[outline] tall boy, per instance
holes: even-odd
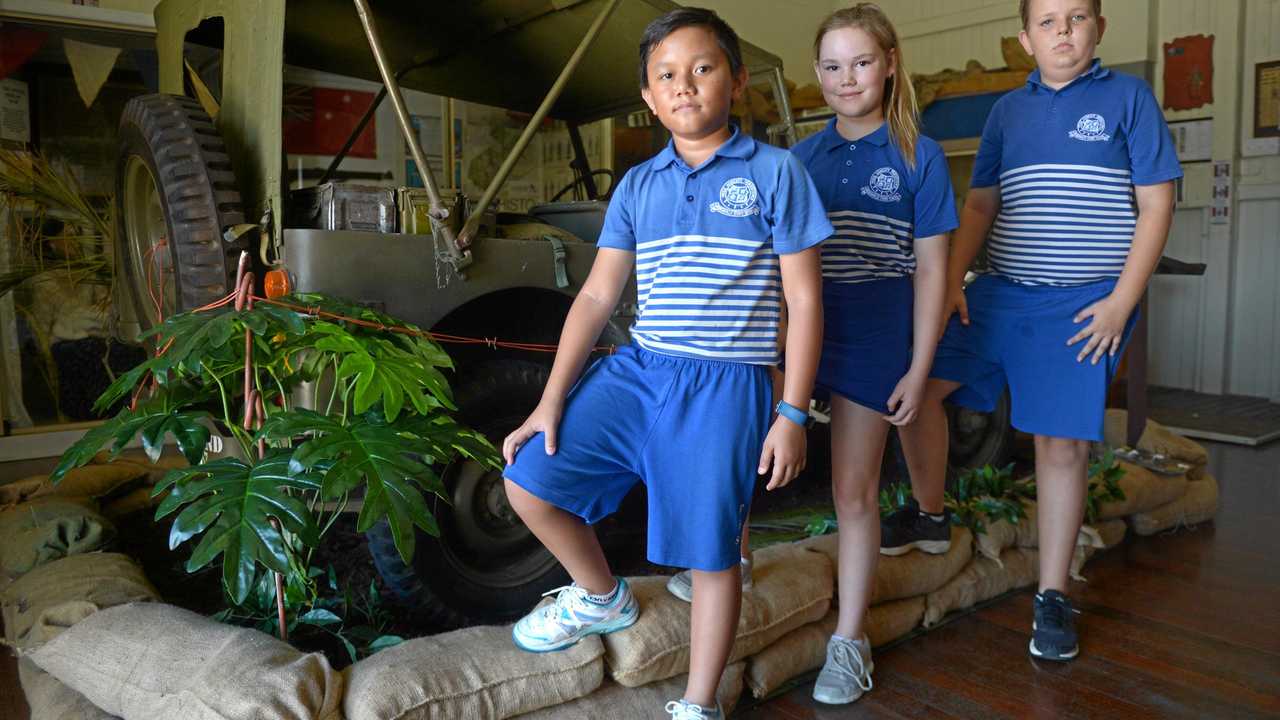
[[[772,469],[769,490],[786,484],[804,467],[806,415],[821,342],[819,243],[833,231],[804,169],[786,151],[757,143],[728,125],[729,110],[748,80],[735,33],[711,11],[684,7],[666,14],[647,27],[640,46],[640,86],[646,102],[673,137],[666,149],[624,175],[612,197],[593,269],[567,316],[551,375],[538,408],[504,443],[506,487],[512,507],[569,572],[575,583],[561,590],[554,603],[534,610],[514,626],[514,641],[525,650],[548,651],[568,647],[586,635],[613,632],[635,623],[639,610],[626,582],[613,577],[590,525],[615,510],[633,483],[645,482],[649,500],[648,557],[652,562],[692,569],[697,596],[692,608],[690,676],[684,697],[667,704],[666,711],[679,720],[722,717],[714,693],[732,645],[740,607],[739,540],[757,474]],[[632,332],[634,343],[593,365],[572,388],[635,263],[640,310]],[[777,363],[776,333],[785,300],[789,318],[786,385],[771,424],[769,367]]]
[[[924,495],[940,493],[946,469],[947,427],[941,400],[949,395],[956,403],[990,411],[1006,385],[1011,389],[1013,426],[1035,435],[1040,577],[1029,650],[1035,658],[1066,661],[1079,654],[1072,607],[1065,594],[1070,560],[1083,516],[1090,441],[1101,441],[1106,392],[1135,318],[1135,310],[1165,245],[1174,206],[1173,180],[1181,176],[1170,134],[1156,100],[1143,81],[1105,69],[1093,55],[1105,29],[1100,0],[1021,0],[1021,43],[1038,64],[1025,85],[996,102],[983,132],[970,190],[948,262],[948,313],[956,311],[938,348],[926,399],[915,425],[901,429],[912,477]],[[963,276],[989,233],[990,271],[963,290]]]

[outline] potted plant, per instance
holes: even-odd
[[[310,293],[234,306],[230,297],[212,307],[176,315],[144,334],[160,351],[116,380],[97,401],[99,411],[129,398],[125,407],[66,451],[51,477],[56,483],[68,470],[87,463],[106,445],[113,457],[136,437],[154,461],[170,435],[191,466],[170,471],[152,492],[164,496],[156,510],[157,520],[174,514],[168,545],[195,544],[185,570],[195,573],[220,558],[225,595],[235,607],[260,607],[272,594],[280,612],[276,626],[281,632],[297,622],[334,623],[331,611],[315,605],[324,573],[312,567],[312,556],[343,512],[359,512],[355,528],[362,533],[384,519],[389,523],[397,550],[407,564],[415,551],[415,526],[433,535],[439,532],[426,495],[446,496],[436,468],[462,457],[500,468],[498,454],[482,435],[458,424],[450,414],[455,408],[443,370],[453,367],[449,356],[426,333],[373,310]],[[232,453],[210,460],[205,452],[212,426],[231,437]]]

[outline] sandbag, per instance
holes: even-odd
[[[1001,552],[1011,547],[1036,547],[1038,543],[1037,504],[1033,501],[1023,501],[1025,516],[1015,524],[1003,518],[998,520],[984,519],[984,532],[975,535],[975,544],[977,549],[982,555],[998,562]]]
[[[1219,501],[1219,482],[1211,475],[1205,474],[1202,480],[1188,483],[1186,492],[1180,499],[1146,512],[1133,514],[1128,519],[1136,534],[1146,536],[1178,527],[1194,525],[1212,519],[1217,512]]]
[[[939,623],[948,612],[966,609],[980,602],[994,598],[1010,590],[1036,583],[1038,574],[1038,550],[1012,547],[1001,554],[1000,563],[980,555],[974,558],[960,574],[938,590],[927,595],[923,623],[924,627],[931,627]]]
[[[756,698],[763,698],[791,679],[821,667],[825,661],[827,644],[837,625],[839,615],[833,610],[823,619],[794,631],[747,660],[746,683]],[[904,636],[919,626],[924,613],[925,597],[918,596],[875,605],[869,608],[865,629],[873,647],[878,647]]]
[[[48,475],[34,475],[0,486],[0,507],[15,504],[31,498],[48,496],[71,497],[101,497],[120,490],[126,486],[147,476],[147,470],[131,462],[100,465],[88,465],[70,470],[57,485],[50,482]]]
[[[35,664],[107,712],[131,720],[340,720],[342,678],[320,653],[304,654],[286,643],[255,630],[225,625],[175,606],[159,603],[136,603],[102,610],[81,621],[29,655]]]
[[[346,690],[343,705],[347,720],[440,719],[497,720],[559,704],[587,695],[599,687],[604,677],[603,646],[598,636],[590,636],[564,651],[534,654],[515,647],[509,626],[474,627],[434,636],[413,639],[378,653],[345,669]]]
[[[913,551],[901,556],[879,556],[875,581],[870,601],[872,605],[898,599],[919,596],[937,589],[961,571],[972,557],[973,536],[967,528],[960,526],[951,526],[951,543],[948,553],[933,555],[918,551]],[[802,540],[799,544],[830,557],[833,568],[838,568],[838,534],[830,534]]]
[[[20,658],[18,662],[19,681],[21,685],[30,709],[29,720],[120,720],[96,706],[81,694],[68,687],[39,668],[27,658]]]
[[[520,720],[598,720],[605,717],[611,720],[648,720],[665,715],[663,709],[666,703],[683,697],[688,675],[682,675],[636,688],[626,687],[607,679],[598,690],[583,698],[528,714],[518,716]],[[717,690],[717,697],[726,716],[735,708],[742,693],[745,662],[736,662],[726,667]]]
[[[133,513],[141,511],[149,511],[158,506],[170,493],[172,489],[167,489],[156,496],[152,495],[153,488],[149,486],[144,486],[135,489],[121,496],[107,502],[102,507],[102,514],[109,519],[118,520]]]
[[[1184,475],[1171,476],[1158,474],[1146,468],[1124,461],[1119,461],[1119,466],[1126,472],[1116,481],[1126,497],[1121,500],[1100,503],[1098,507],[1097,518],[1105,520],[1148,511],[1170,503],[1185,494],[1188,481]]]
[[[791,631],[822,618],[830,608],[834,585],[831,562],[824,555],[809,551],[796,542],[764,548],[754,554],[754,589],[743,594],[741,612],[729,663],[752,655]],[[686,673],[689,665],[690,635],[690,605],[672,596],[666,589],[666,576],[628,578],[641,608],[640,618],[631,628],[604,636],[607,672],[620,685],[635,687]]]
[[[1138,443],[1138,449],[1154,453],[1162,454],[1195,466],[1204,466],[1208,460],[1207,450],[1198,443],[1172,432],[1162,425],[1148,418],[1144,431]],[[1104,423],[1104,442],[1113,447],[1127,446],[1127,411],[1119,409],[1107,409]]]
[[[70,556],[39,567],[24,575],[0,592],[0,609],[3,613],[5,640],[25,650],[36,648],[87,617],[103,609],[134,602],[159,600],[158,593],[146,578],[140,566],[126,555],[96,552]]]
[[[1127,530],[1124,519],[1114,518],[1109,520],[1098,521],[1091,525],[1082,526],[1069,568],[1069,574],[1072,579],[1083,582],[1088,580],[1082,575],[1082,569],[1086,562],[1099,551],[1113,547],[1121,542]]]
[[[143,449],[126,449],[114,459],[110,458],[108,451],[101,451],[93,459],[93,464],[126,464],[134,466],[141,470],[146,476],[143,482],[147,485],[155,485],[171,470],[190,466],[184,455],[169,446],[157,461],[152,462]]]
[[[115,537],[115,526],[97,512],[91,500],[49,497],[29,501],[0,512],[0,589],[35,568],[64,557],[99,550]]]

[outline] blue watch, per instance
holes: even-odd
[[[806,411],[799,408],[784,401],[779,401],[775,408],[777,414],[805,428],[811,427],[814,423],[814,419]]]

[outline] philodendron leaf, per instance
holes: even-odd
[[[157,486],[156,492],[170,491],[155,513],[158,519],[182,508],[172,524],[170,543],[174,547],[198,535],[200,539],[187,564],[187,572],[196,572],[221,554],[225,589],[236,604],[242,604],[251,590],[260,565],[277,572],[289,573],[291,552],[280,529],[296,534],[305,544],[312,545],[319,541],[315,518],[306,504],[287,490],[319,491],[319,484],[307,473],[289,474],[289,452],[285,449],[274,449],[252,466],[237,458],[226,457],[201,465],[170,472]]]

